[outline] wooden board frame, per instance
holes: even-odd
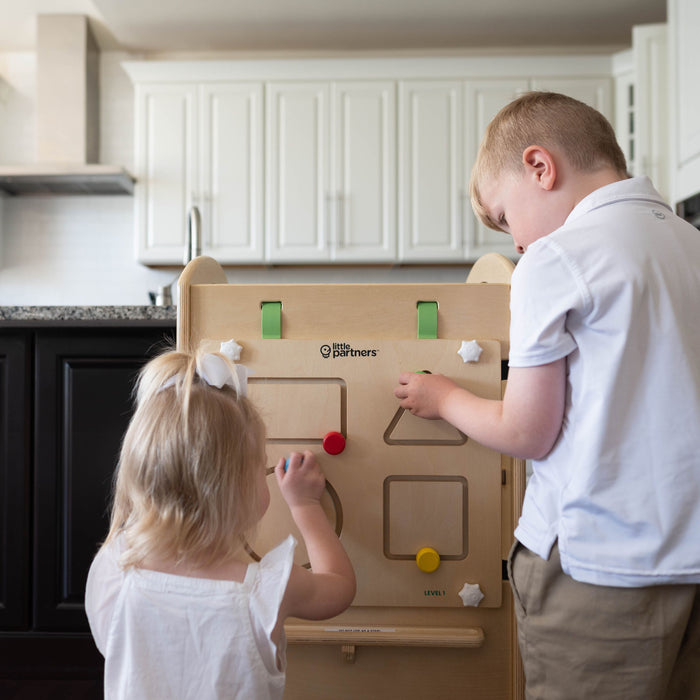
[[[520,659],[509,583],[503,580],[502,606],[495,609],[352,608],[333,620],[316,623],[290,619],[285,626],[289,643],[286,698],[310,700],[331,697],[341,700],[362,697],[368,700],[390,697],[431,700],[465,698],[521,700],[524,696],[524,679]],[[416,339],[418,301],[438,302],[438,338],[485,338],[500,342],[502,362],[508,357],[510,275],[514,264],[498,254],[489,254],[475,263],[466,284],[248,285],[228,284],[225,272],[213,258],[201,257],[192,261],[180,276],[176,343],[180,349],[196,347],[203,339],[228,337],[233,323],[238,337],[261,338],[260,311],[262,302],[279,301],[282,305],[282,339]],[[501,558],[505,561],[512,542],[512,533],[520,513],[525,487],[525,462],[501,456]]]

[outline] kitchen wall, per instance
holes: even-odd
[[[133,198],[124,196],[37,196],[33,197],[6,197],[0,201],[0,306],[31,305],[140,305],[149,303],[148,291],[173,281],[180,269],[151,269],[137,263],[134,255]],[[468,272],[468,265],[451,266],[280,268],[234,268],[227,271],[229,281],[245,283],[344,283],[463,282]],[[0,103],[0,164],[31,163],[34,159],[35,57],[33,52],[9,53],[0,53],[0,74],[9,88]],[[100,161],[133,170],[133,87],[119,62],[135,57],[121,52],[106,52],[101,55],[101,150]]]

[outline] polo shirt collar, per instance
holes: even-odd
[[[600,187],[582,199],[573,209],[567,218],[565,223],[569,223],[598,208],[621,201],[637,200],[648,201],[672,211],[671,207],[664,201],[647,176],[640,176],[622,180]]]

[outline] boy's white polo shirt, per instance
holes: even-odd
[[[630,586],[700,581],[700,255],[700,232],[672,213],[647,178],[633,178],[600,188],[578,203],[561,228],[531,245],[512,274],[510,367],[529,367],[567,357],[567,388],[564,424],[556,445],[547,457],[534,463],[515,537],[546,560],[557,537],[564,571],[577,580],[601,585]]]

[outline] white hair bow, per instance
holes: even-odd
[[[218,355],[209,353],[202,356],[198,364],[197,371],[198,375],[206,382],[210,385],[220,389],[225,385],[233,387],[237,392],[239,396],[247,396],[247,377],[253,372],[243,365],[237,364],[233,365],[235,372],[232,373],[230,367],[223,358]]]
[[[244,365],[233,364],[233,373],[229,364],[220,356],[210,353],[201,356],[197,364],[196,374],[209,385],[220,389],[224,386],[230,386],[236,390],[238,396],[247,397],[247,377],[254,372]],[[173,375],[160,387],[159,392],[176,384],[178,375]]]

